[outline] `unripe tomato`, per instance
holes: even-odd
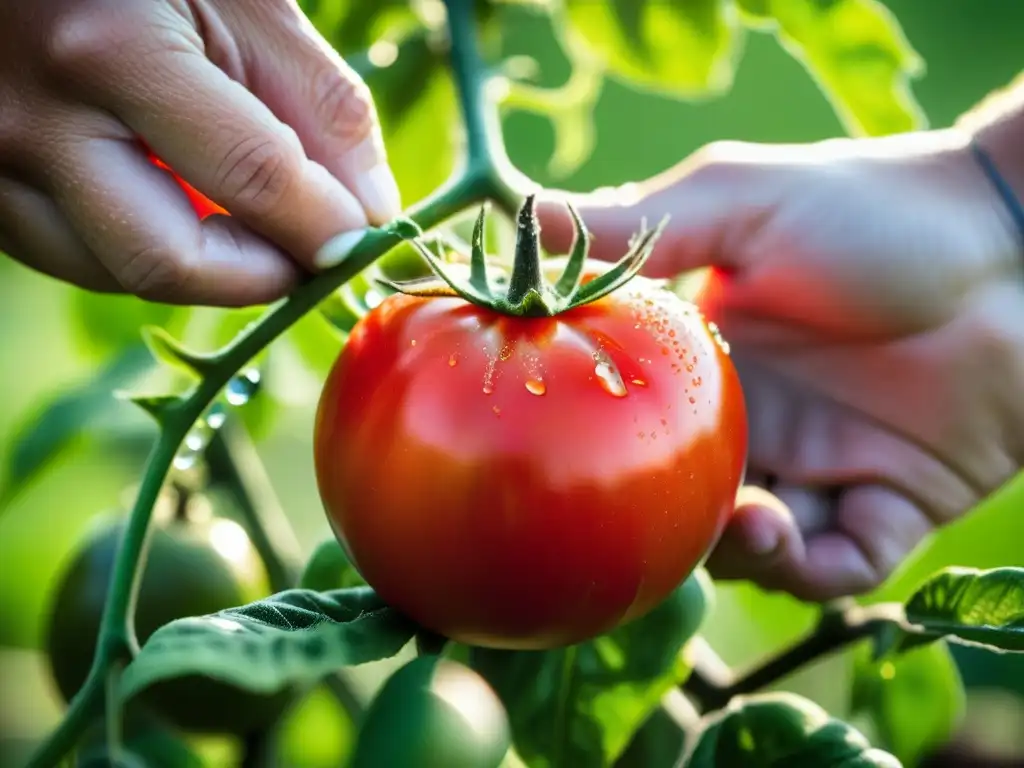
[[[392,766],[406,768],[499,768],[511,744],[511,730],[503,705],[495,692],[479,674],[459,663],[431,655],[417,658],[395,672],[385,683],[372,703],[363,721],[352,762],[352,768],[381,768]]]
[[[214,517],[194,502],[185,519],[156,519],[137,603],[135,626],[141,644],[160,627],[174,619],[208,614],[257,600],[269,593],[265,569],[244,529],[231,520]],[[64,573],[57,588],[46,633],[46,647],[55,682],[64,699],[69,701],[83,684],[90,669],[118,544],[125,524],[121,515],[103,521],[93,530]],[[250,694],[223,683],[199,677],[178,679],[156,684],[141,695],[140,700],[178,727],[188,731],[246,734],[267,726],[289,701],[286,694],[270,696]]]
[[[320,494],[333,529],[363,577],[386,601],[432,631],[466,644],[511,649],[544,649],[584,641],[643,614],[658,604],[701,563],[724,529],[743,477],[747,451],[746,411],[739,379],[724,343],[693,306],[647,278],[635,277],[627,285],[593,302],[546,317],[515,317],[455,296],[392,295],[365,316],[352,331],[325,384],[315,424],[315,462]],[[590,261],[584,284],[609,267]]]

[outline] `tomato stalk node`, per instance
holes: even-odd
[[[504,291],[497,290],[490,283],[483,236],[488,205],[481,206],[472,235],[469,280],[460,280],[450,273],[442,259],[417,237],[407,238],[428,263],[434,275],[398,283],[379,278],[382,284],[394,291],[420,297],[457,296],[471,303],[514,317],[548,317],[596,301],[622,287],[638,273],[650,255],[668,220],[667,216],[653,229],[647,229],[646,220],[641,220],[641,230],[631,238],[627,252],[614,266],[583,285],[582,277],[590,243],[589,234],[573,204],[565,203],[575,227],[574,242],[563,273],[553,287],[544,280],[535,194],[527,196],[518,213],[515,253],[509,280],[501,281]]]

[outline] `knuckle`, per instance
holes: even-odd
[[[357,143],[371,134],[376,121],[376,113],[371,93],[365,83],[355,75],[349,75],[332,68],[322,70],[314,80],[314,111],[318,124],[324,126],[338,138],[351,144]]]
[[[268,215],[287,196],[301,176],[303,157],[301,147],[283,137],[264,135],[241,140],[226,156],[216,174],[216,186],[225,199],[255,215]]]
[[[149,247],[139,250],[125,262],[115,275],[119,284],[127,291],[144,299],[155,301],[163,301],[177,298],[187,287],[191,278],[191,269],[188,263],[174,253],[162,248]]]
[[[45,41],[43,52],[44,60],[48,68],[64,75],[74,76],[86,68],[110,57],[126,40],[120,26],[106,14],[97,13],[93,9],[89,11],[70,10],[59,17],[53,22]]]

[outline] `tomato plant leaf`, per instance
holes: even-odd
[[[656,708],[635,733],[624,751],[614,763],[614,768],[649,768],[653,766],[677,766],[686,749],[687,732],[683,724],[670,714],[663,698],[661,707]]]
[[[774,29],[783,47],[802,63],[826,94],[847,130],[853,135],[883,135],[924,128],[928,122],[910,90],[910,81],[924,72],[924,62],[908,41],[894,15],[878,0],[764,0],[755,3],[749,1],[742,5],[747,13],[774,21]]]
[[[333,537],[324,540],[317,546],[308,561],[300,578],[299,588],[321,591],[363,586],[365,582],[353,565],[340,543]]]
[[[1024,652],[1024,567],[1005,567],[988,570],[959,567],[950,567],[932,576],[905,603],[906,620],[918,632],[931,637],[946,637],[954,642],[985,646],[1003,651]]]
[[[874,660],[869,645],[860,646],[853,655],[853,681],[851,693],[851,712],[868,714],[876,726],[881,746],[909,765],[916,765],[935,748],[947,742],[959,723],[965,704],[965,695],[957,666],[945,642],[936,642],[890,659]]]
[[[833,718],[817,704],[792,693],[767,693],[753,696],[737,697],[724,709],[705,718],[704,727],[683,764],[687,768],[731,768],[742,765],[751,768],[902,768],[902,763],[892,755],[872,747],[861,733],[848,724]]]
[[[252,604],[205,616],[176,620],[160,628],[146,642],[133,662],[125,669],[121,682],[121,694],[128,699],[156,682],[193,675],[207,676],[252,692],[275,693],[291,685],[310,683],[337,669],[387,658],[397,654],[413,637],[416,626],[384,604],[368,586],[322,593],[303,589],[288,590]]]
[[[517,751],[530,766],[553,768],[564,765],[611,766],[669,689],[686,679],[691,668],[684,650],[687,642],[698,630],[706,614],[713,588],[705,574],[699,570],[658,607],[643,617],[591,641],[563,649],[543,652],[470,649],[470,664],[494,686],[509,712]]]
[[[105,429],[115,430],[135,424],[135,415],[130,408],[122,408],[122,401],[112,393],[131,384],[152,367],[152,358],[141,343],[137,343],[112,359],[89,380],[65,390],[33,413],[15,430],[11,440],[11,450],[8,458],[3,489],[3,499],[8,500],[77,438],[101,426]],[[121,421],[126,415],[129,421]]]
[[[565,7],[570,45],[587,49],[611,73],[625,79],[633,86],[674,96],[692,96],[726,92],[732,83],[734,56],[738,49],[742,31],[732,4],[721,0],[567,0]]]
[[[69,310],[72,327],[80,347],[88,353],[103,355],[119,352],[140,342],[142,328],[148,325],[160,326],[174,333],[181,333],[191,313],[191,308],[145,301],[129,294],[104,294],[78,290],[69,296]]]

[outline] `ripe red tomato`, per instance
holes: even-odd
[[[197,215],[202,219],[214,214],[227,214],[227,210],[211,200],[194,188],[165,163],[149,150],[147,150],[148,157],[152,163],[163,170],[167,171],[183,190]]]
[[[355,325],[324,386],[316,420],[315,463],[320,492],[333,529],[364,578],[388,603],[435,632],[466,644],[516,649],[543,649],[582,641],[642,615],[663,600],[702,560],[724,530],[743,476],[747,450],[746,413],[740,383],[724,345],[694,307],[648,279],[638,277],[606,297],[550,317],[512,317],[455,297],[390,296]],[[598,272],[592,261],[583,282]]]

